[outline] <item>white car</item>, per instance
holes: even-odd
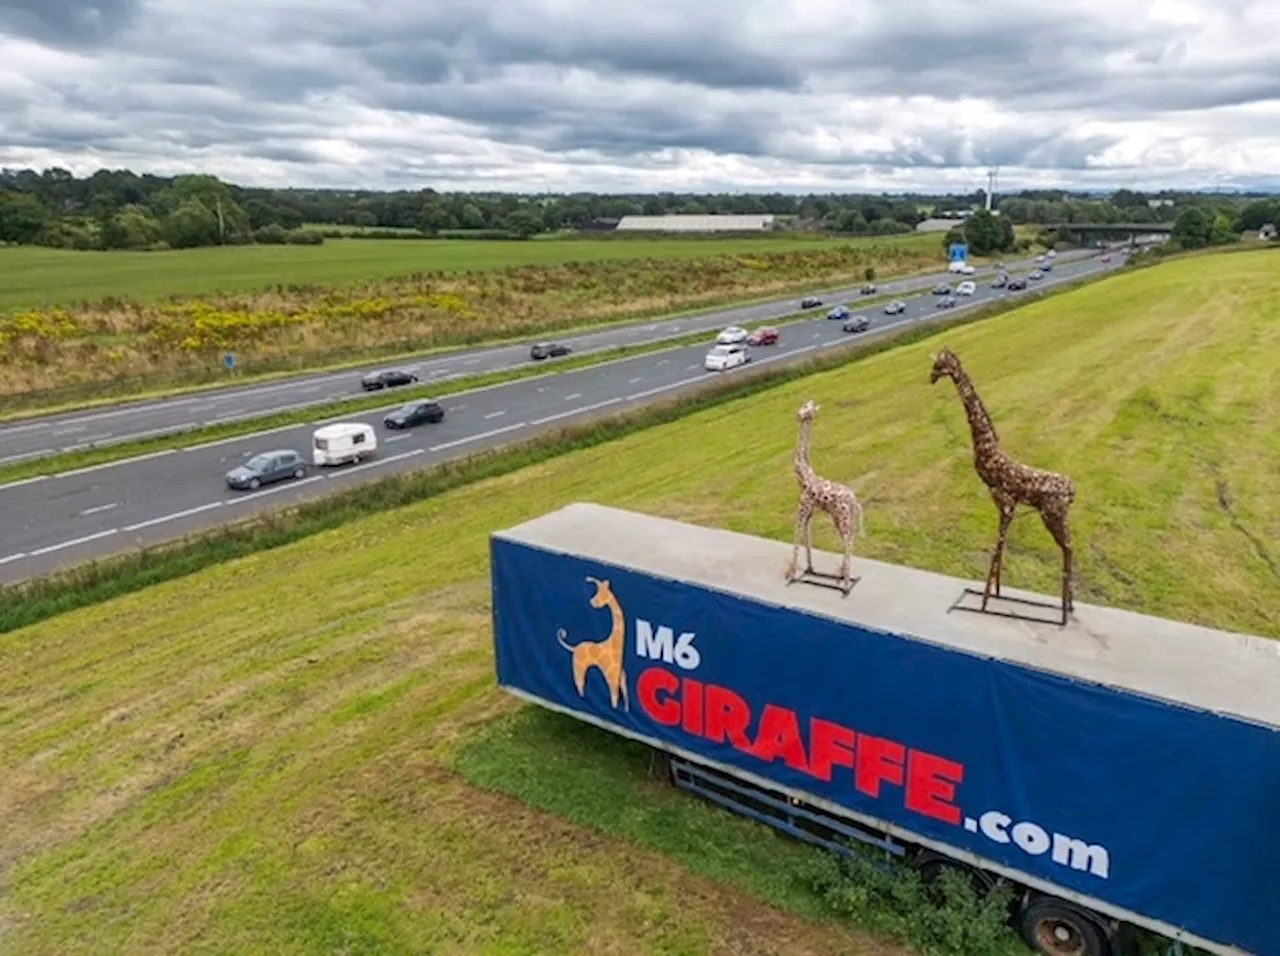
[[[724,371],[744,364],[751,360],[744,345],[740,344],[718,344],[710,350],[704,360],[704,369],[712,371]]]
[[[956,289],[956,295],[970,296],[976,293],[976,284],[972,281],[964,281],[959,284]]]
[[[716,339],[716,343],[720,345],[728,345],[745,343],[748,337],[748,333],[745,329],[734,326],[726,328],[717,335]]]

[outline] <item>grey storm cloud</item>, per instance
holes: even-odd
[[[16,0],[0,0],[0,33],[9,32],[38,41],[70,46],[104,42],[116,35],[133,21],[140,8],[140,0]]]
[[[1118,171],[1170,152],[1188,113],[1262,104],[1280,98],[1280,40],[1267,5],[1240,0],[1199,0],[1200,11],[1231,44],[1210,49],[1202,22],[1156,17],[1145,0],[1082,0],[1066,6],[1026,0],[874,0],[791,5],[781,0],[614,0],[609,4],[577,0],[246,0],[0,0],[0,51],[6,35],[77,53],[76,64],[24,69],[8,84],[0,61],[0,103],[11,118],[0,141],[0,166],[10,161],[5,149],[66,156],[92,151],[162,164],[167,148],[189,159],[204,152],[240,169],[278,167],[321,182],[340,176],[343,162],[392,183],[420,176],[518,180],[529,163],[557,165],[568,178],[596,168],[671,169],[663,151],[701,151],[754,163],[759,175],[783,167],[839,180],[839,170],[955,170],[988,165],[1050,171],[1095,171],[1106,155]],[[1256,151],[1276,125],[1237,123]]]

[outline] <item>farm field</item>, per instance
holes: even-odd
[[[996,513],[973,469],[968,431],[952,384],[928,385],[929,352],[945,341],[966,364],[1011,455],[1075,479],[1079,599],[1280,638],[1280,433],[1280,272],[1266,252],[1196,258],[1132,272],[667,425],[0,636],[0,866],[0,941],[15,952],[365,952],[910,953],[906,947],[839,922],[803,877],[817,854],[655,788],[640,757],[611,738],[524,713],[493,687],[488,615],[487,534],[575,500],[589,500],[789,540],[797,492],[791,469],[796,409],[811,396],[823,405],[812,439],[815,469],[854,486],[867,506],[863,555],[980,579],[995,535]],[[1055,593],[1060,556],[1034,515],[1014,523],[1004,569],[1007,584]],[[672,832],[700,840],[695,851],[673,845]],[[835,536],[818,521],[816,543],[831,548]],[[652,807],[679,815],[665,830]]]
[[[940,237],[907,235],[901,238],[841,240],[803,236],[718,239],[665,238],[610,240],[585,239],[509,240],[329,240],[322,246],[250,245],[158,252],[84,252],[28,246],[0,247],[0,311],[69,304],[116,297],[146,302],[167,297],[250,291],[277,285],[359,283],[419,272],[452,272],[580,262],[703,257],[710,255],[797,250],[845,243],[894,242],[912,247],[925,244],[940,258]]]
[[[243,247],[135,256],[159,280],[188,283],[187,296],[158,302],[145,299],[146,284],[130,297],[64,307],[29,308],[0,315],[0,396],[102,386],[152,388],[224,378],[223,354],[234,351],[242,374],[303,369],[374,356],[543,333],[862,280],[868,268],[881,277],[938,269],[945,262],[939,238],[926,236],[902,239],[833,241],[752,240],[476,242],[375,240],[338,241],[331,248],[387,257],[385,276],[343,285],[342,261],[331,258],[330,247]],[[284,268],[253,274],[256,291],[197,294],[193,291],[216,280],[198,267],[207,261],[229,270],[265,255],[312,267],[307,275]],[[533,248],[550,250],[542,264],[512,264],[511,258]],[[428,262],[422,252],[434,248],[455,260]],[[167,263],[185,264],[186,272],[163,273]],[[0,267],[11,253],[28,254],[22,249],[0,249]],[[97,261],[92,253],[69,253],[80,262]],[[373,260],[344,263],[353,273]],[[398,248],[406,255],[389,269]]]

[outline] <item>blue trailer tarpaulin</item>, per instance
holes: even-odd
[[[1280,954],[1280,749],[1274,728],[931,643],[928,635],[895,634],[495,536],[491,544],[497,681],[547,703],[602,720],[655,743],[703,756],[1106,903],[1261,956]]]

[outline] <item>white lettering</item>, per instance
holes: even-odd
[[[1039,825],[1023,821],[1015,825],[1012,830],[1013,841],[1028,854],[1035,855],[1041,855],[1050,848],[1050,837]]]
[[[1010,817],[998,811],[989,811],[980,816],[979,825],[984,835],[995,842],[1000,843],[1007,843],[1011,841],[1005,830],[1012,821]]]
[[[636,653],[642,658],[659,659],[668,664],[674,664],[682,669],[691,670],[697,668],[701,660],[700,653],[693,643],[695,636],[694,632],[682,632],[677,639],[672,628],[661,624],[656,628],[648,621],[637,618],[635,623]]]
[[[1104,846],[1086,844],[1084,841],[1055,833],[1053,837],[1053,848],[1052,859],[1057,863],[1067,865],[1078,870],[1087,870],[1094,875],[1107,879],[1109,867],[1109,855]]]

